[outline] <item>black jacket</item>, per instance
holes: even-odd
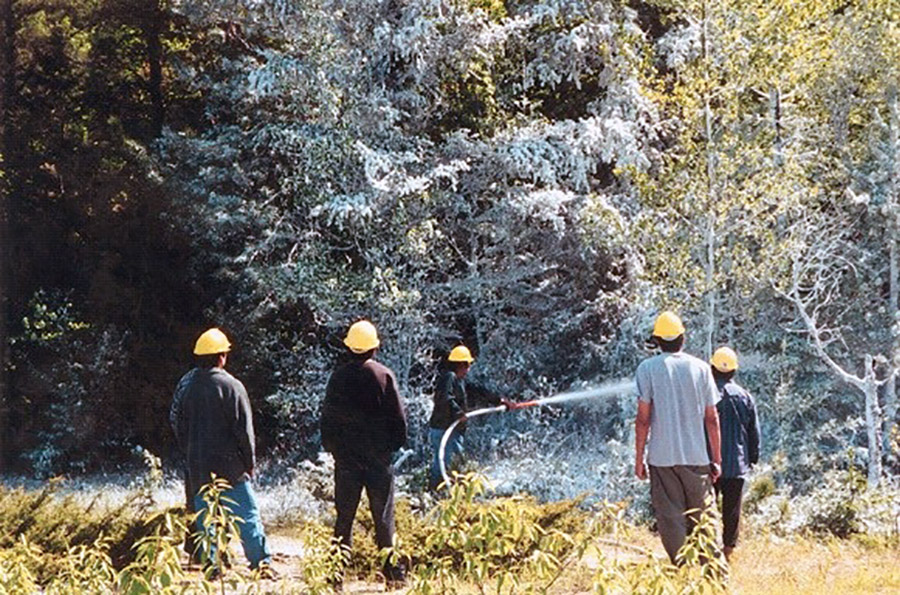
[[[179,444],[187,459],[187,472],[191,485],[199,487],[210,482],[210,473],[228,480],[232,485],[248,479],[255,465],[255,439],[250,402],[244,385],[222,368],[198,369],[182,379],[173,404],[172,419]]]
[[[391,455],[407,442],[407,424],[394,373],[387,367],[373,359],[352,361],[338,367],[332,374],[327,385],[320,421],[323,448],[339,459],[355,461],[364,465],[373,462],[385,464],[390,462]]]
[[[468,410],[468,403],[464,379],[459,379],[453,371],[444,371],[439,377],[433,397],[434,404],[429,423],[430,428],[445,430]]]
[[[720,392],[721,399],[717,405],[720,425],[722,457],[722,478],[734,478],[744,476],[759,459],[760,442],[759,425],[755,402],[749,393],[733,381],[726,382],[722,379],[717,379],[717,386]]]

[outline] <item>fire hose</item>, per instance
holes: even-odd
[[[442,478],[446,485],[450,486],[451,480],[446,470],[445,456],[446,447],[453,432],[461,422],[476,417],[500,412],[524,409],[536,406],[560,404],[572,401],[621,393],[634,389],[634,383],[630,381],[622,381],[615,385],[596,389],[592,389],[574,392],[517,403],[506,401],[501,405],[473,410],[456,420],[445,430],[440,443],[438,457]]]

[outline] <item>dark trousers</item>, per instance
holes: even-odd
[[[707,503],[712,503],[711,482],[708,466],[697,466],[678,465],[670,467],[649,466],[650,476],[651,502],[654,509],[660,536],[664,547],[672,563],[676,563],[676,555],[699,519],[700,511],[705,510]],[[697,511],[690,514],[686,513],[691,510]]]
[[[345,546],[350,547],[352,543],[352,527],[361,496],[362,488],[366,489],[376,534],[376,544],[381,548],[392,546],[395,527],[394,520],[394,484],[393,469],[390,463],[369,462],[364,464],[356,461],[335,459],[335,501],[337,516],[334,532],[336,538],[340,538]]]
[[[717,495],[721,493],[722,499],[723,543],[725,547],[735,547],[738,539],[744,481],[743,477],[735,478],[719,478],[714,486]]]

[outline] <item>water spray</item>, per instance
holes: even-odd
[[[623,380],[611,385],[587,390],[569,392],[524,402],[506,404],[478,409],[468,412],[462,417],[454,421],[445,431],[440,442],[438,459],[443,480],[449,487],[451,480],[448,475],[444,458],[446,446],[453,431],[462,421],[493,413],[525,409],[538,406],[551,405],[558,405],[593,398],[606,397],[633,391],[636,387],[632,380]]]

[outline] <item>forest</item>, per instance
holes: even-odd
[[[345,351],[342,340],[354,320],[372,319],[382,339],[378,358],[396,372],[410,424],[401,473],[408,492],[419,498],[430,454],[427,433],[435,381],[450,348],[464,342],[476,357],[468,382],[473,400],[526,400],[629,380],[651,351],[646,342],[659,311],[677,310],[687,326],[686,350],[706,361],[720,344],[734,347],[740,358],[739,382],[757,399],[762,435],[762,460],[755,472],[754,523],[769,530],[888,539],[896,549],[900,528],[900,437],[897,391],[900,339],[900,0],[1,0],[0,15],[0,470],[4,490],[37,489],[64,480],[144,476],[146,464],[176,483],[181,459],[167,418],[175,384],[192,365],[191,347],[201,332],[215,325],[234,343],[228,369],[247,386],[255,417],[261,483],[274,493],[293,485],[299,511],[328,510],[317,495],[324,468],[318,419],[327,379]],[[468,450],[474,467],[486,469],[500,496],[528,493],[537,508],[580,496],[583,506],[628,501],[624,517],[640,526],[650,518],[648,489],[632,475],[635,397],[628,392],[595,401],[498,415],[471,425]]]

